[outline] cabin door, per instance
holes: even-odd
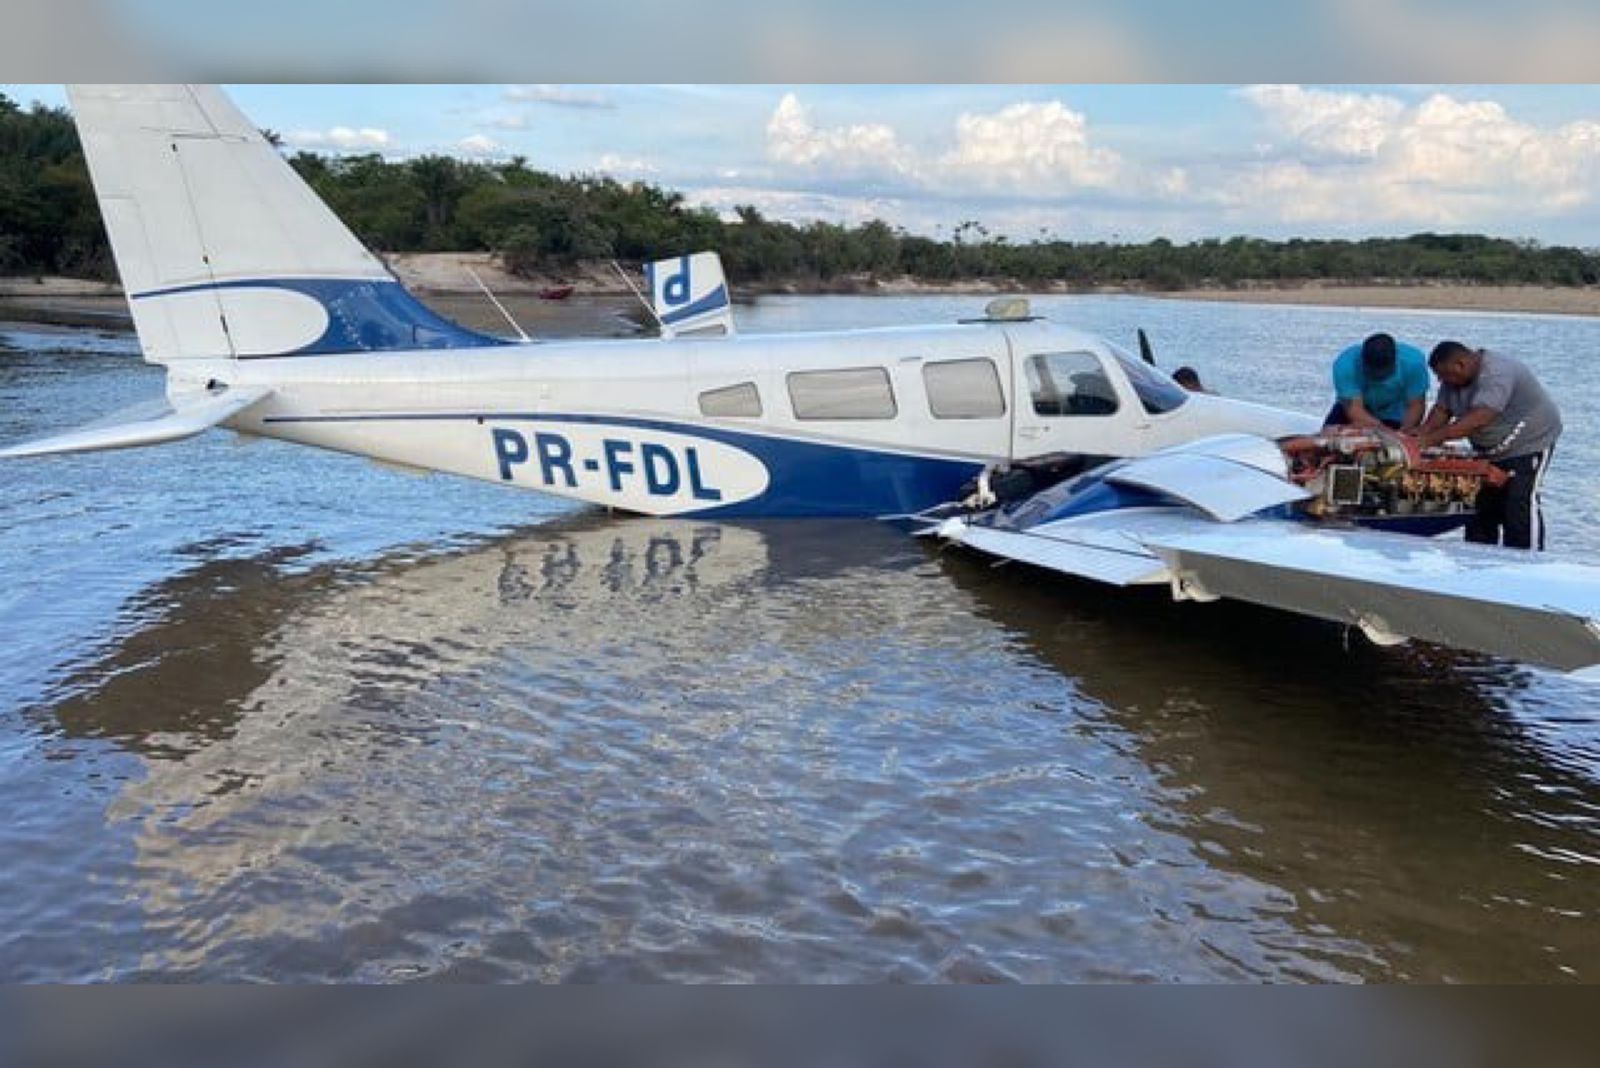
[[[1055,453],[1108,456],[1129,454],[1136,450],[1139,428],[1145,421],[1142,407],[1126,393],[1123,376],[1099,354],[1082,350],[1032,351],[1013,342],[1014,417],[1011,455],[1015,460]]]

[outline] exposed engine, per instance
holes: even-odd
[[[1424,514],[1458,514],[1472,511],[1481,488],[1504,484],[1507,474],[1488,462],[1449,448],[1418,449],[1415,440],[1384,428],[1330,427],[1315,435],[1284,439],[1279,444],[1289,463],[1289,478],[1316,495],[1302,506],[1308,514],[1319,517],[1342,518]]]

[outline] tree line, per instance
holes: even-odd
[[[325,156],[301,151],[288,160],[366,244],[380,252],[490,251],[519,275],[557,273],[581,263],[613,259],[630,264],[704,248],[720,252],[731,281],[749,286],[836,286],[905,275],[928,283],[988,279],[1022,285],[1121,286],[1161,289],[1311,281],[1451,282],[1575,286],[1600,283],[1600,251],[1469,234],[1417,234],[1402,238],[1269,240],[1242,236],[1177,243],[1161,238],[1140,244],[1036,239],[1022,242],[991,234],[978,220],[962,220],[942,240],[913,234],[878,220],[851,227],[822,222],[800,225],[767,218],[753,206],[738,207],[730,220],[688,203],[682,192],[591,175],[559,176],[532,169],[523,157],[500,162],[471,162],[437,154],[393,161],[377,155]],[[35,105],[27,110],[0,94],[0,273],[114,278],[114,271],[74,126],[66,110]]]

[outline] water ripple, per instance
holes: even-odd
[[[1320,625],[1247,609],[1131,597],[937,554],[868,523],[733,525],[613,519],[482,486],[401,478],[351,459],[209,437],[165,450],[1,468],[0,778],[10,815],[0,833],[0,974],[9,979],[1053,981],[1590,979],[1600,954],[1600,737],[1587,688],[1537,671],[1427,648],[1376,650]],[[1207,377],[1229,388],[1231,348],[1360,327],[1353,317],[1066,299],[1057,312],[1100,328],[1130,317],[1190,336]],[[64,372],[58,355],[7,353],[0,431],[8,438],[43,426],[71,393],[106,409],[153,387],[152,370],[103,352]],[[1260,386],[1291,400],[1319,390],[1324,369],[1260,361]],[[1600,549],[1582,524],[1575,462],[1557,510],[1569,548]],[[1553,352],[1581,352],[1593,327],[1540,320],[1533,328]],[[1598,451],[1576,425],[1571,457]],[[1482,327],[1491,343],[1511,329],[1499,318]]]

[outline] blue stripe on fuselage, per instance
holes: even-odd
[[[983,461],[908,454],[735,431],[727,428],[637,418],[586,415],[478,412],[337,416],[267,417],[264,422],[275,425],[353,422],[464,421],[500,424],[521,422],[589,424],[659,431],[716,441],[745,451],[766,466],[770,482],[765,492],[750,500],[681,514],[710,518],[751,518],[877,516],[919,511],[954,499],[960,487],[984,468]]]

